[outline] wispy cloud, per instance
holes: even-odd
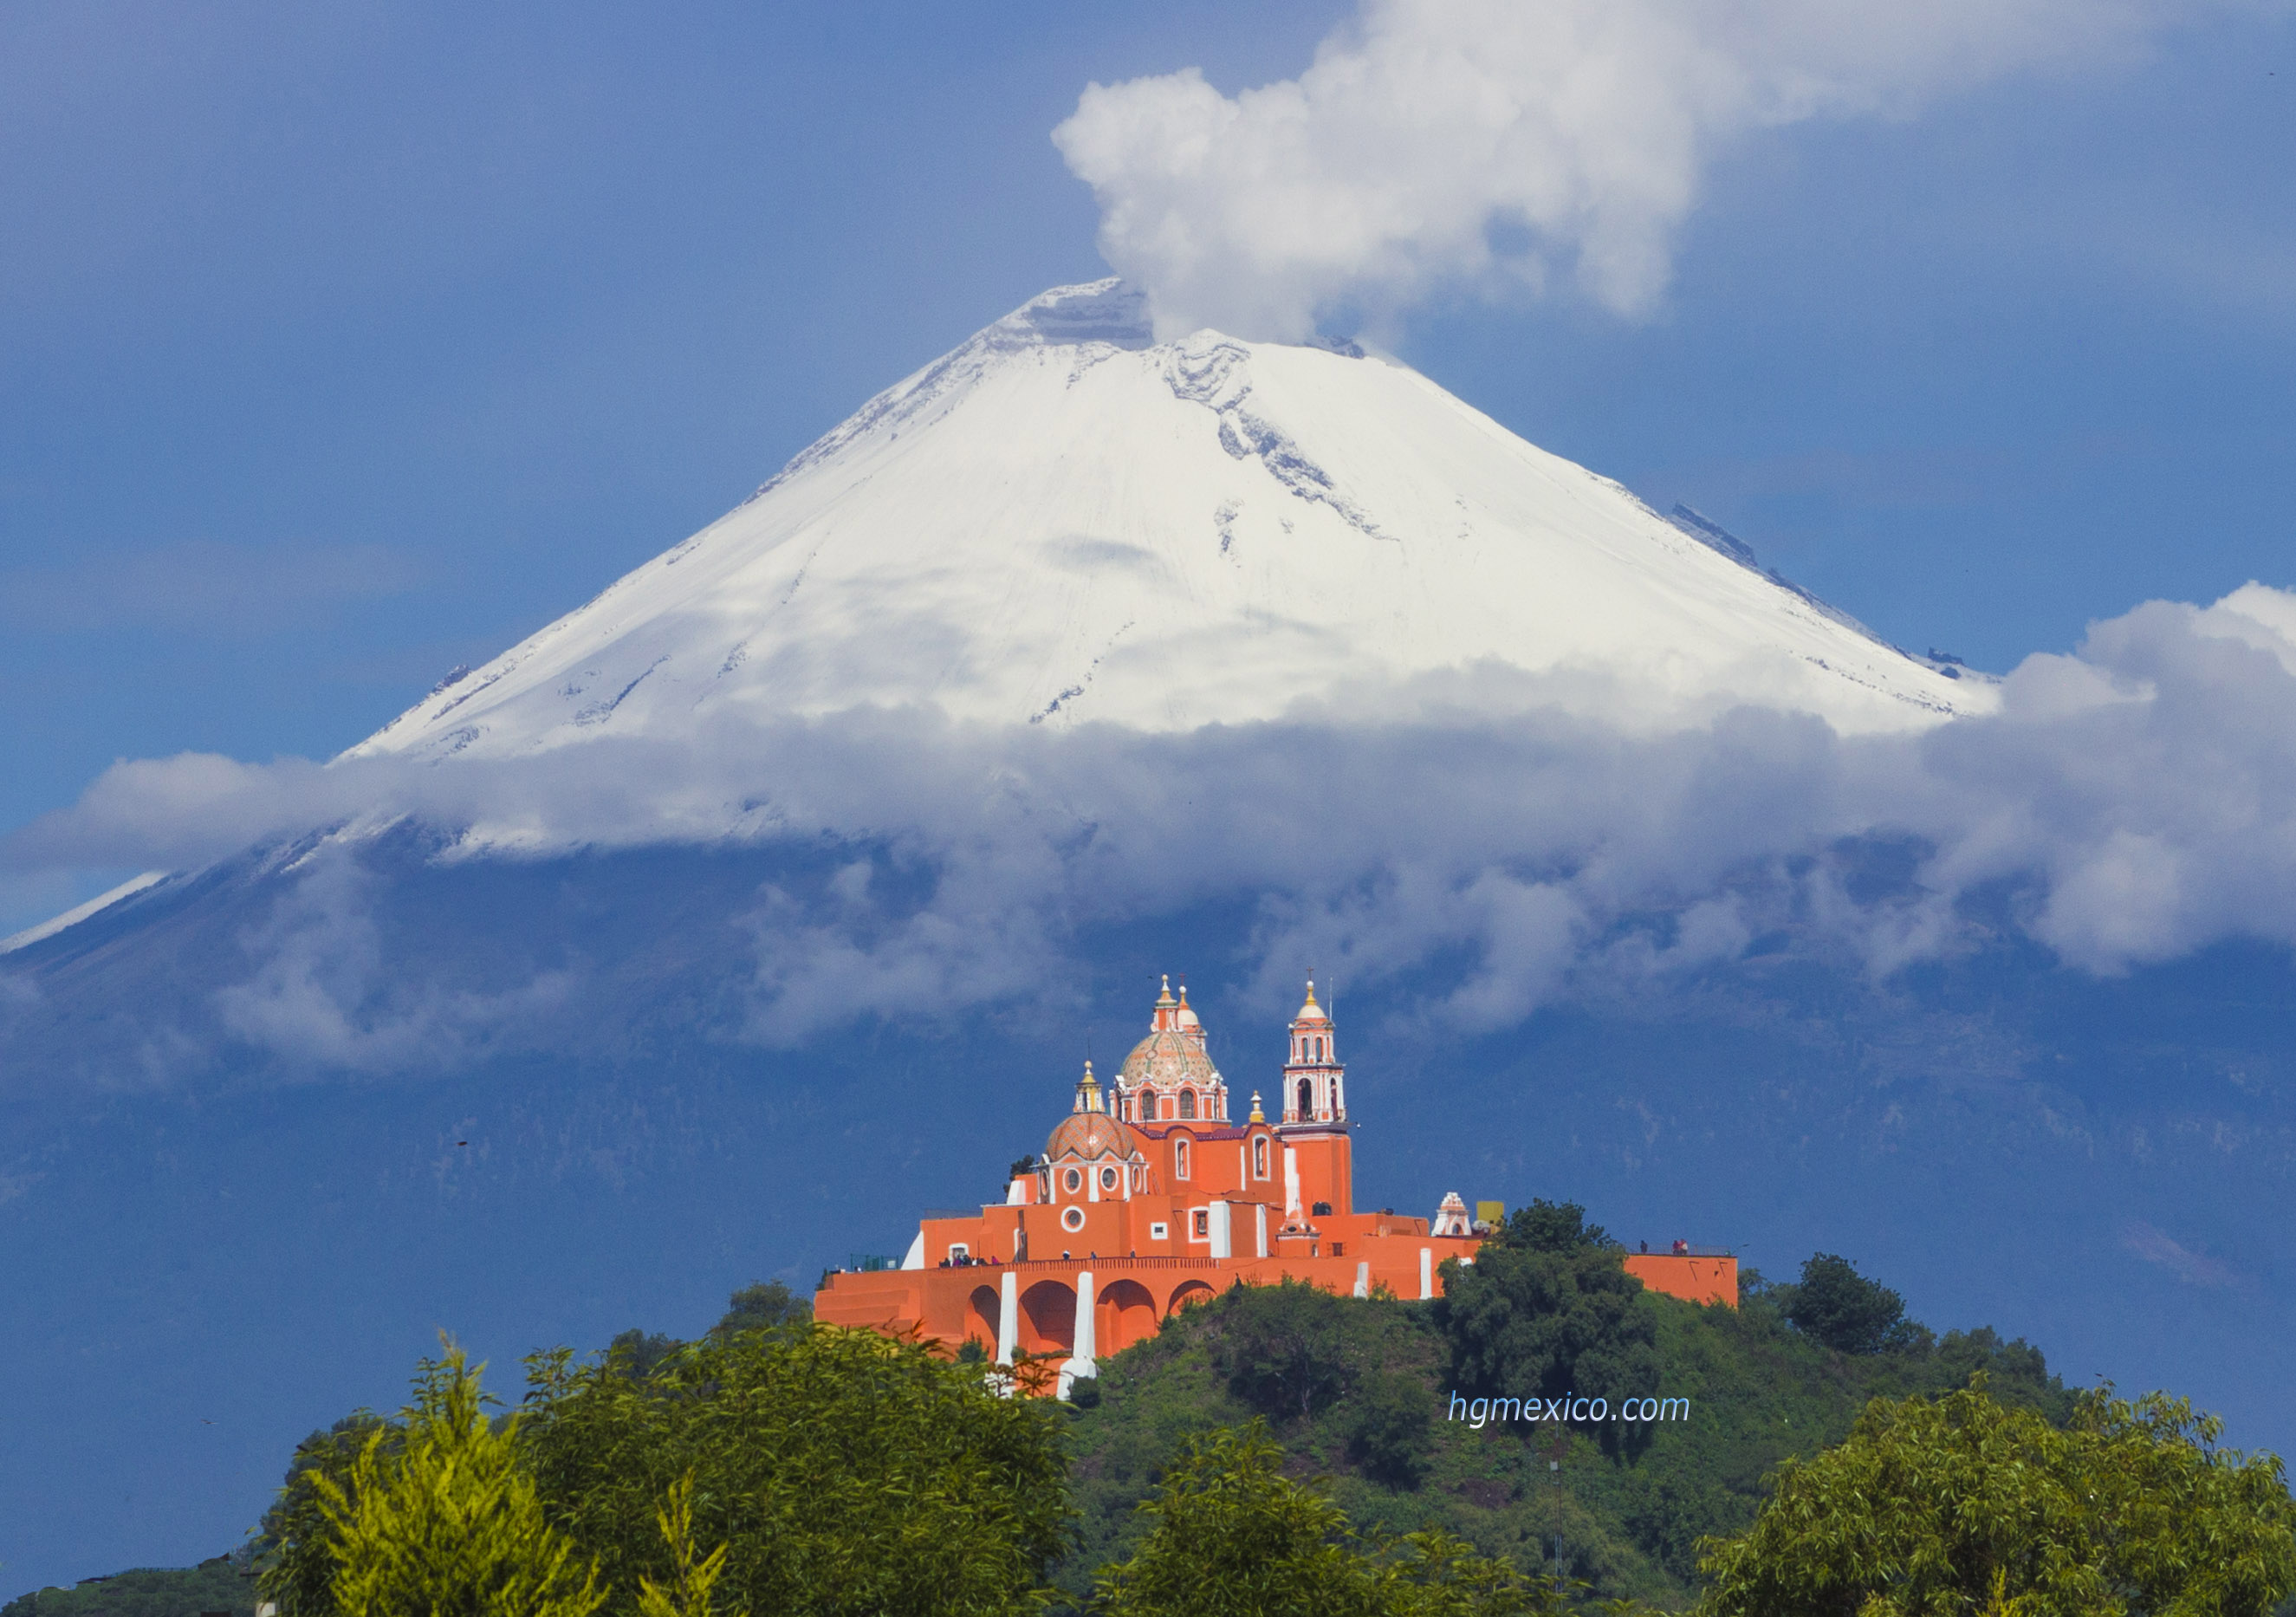
[[[2226,1288],[2243,1284],[2243,1277],[2226,1263],[2185,1245],[2153,1225],[2139,1220],[2129,1223],[2122,1233],[2122,1248],[2139,1260],[2162,1268],[2185,1285],[2206,1288]]]

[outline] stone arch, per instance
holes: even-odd
[[[1210,1301],[1216,1294],[1213,1287],[1203,1280],[1193,1279],[1182,1283],[1172,1293],[1168,1303],[1166,1312],[1168,1317],[1177,1313],[1182,1308],[1193,1306]]]
[[[981,1341],[993,1354],[996,1348],[1001,1300],[996,1288],[984,1285],[974,1289],[971,1295],[966,1320],[967,1339]]]
[[[1021,1295],[1021,1347],[1029,1353],[1071,1352],[1074,1345],[1075,1287],[1073,1282],[1046,1280],[1027,1288]]]
[[[1112,1355],[1155,1333],[1159,1317],[1153,1295],[1137,1281],[1123,1277],[1101,1288],[1095,1320],[1097,1349],[1102,1356]]]

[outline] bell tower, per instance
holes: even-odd
[[[1303,1007],[1290,1025],[1290,1055],[1283,1071],[1283,1120],[1285,1125],[1344,1124],[1347,1119],[1343,1084],[1344,1070],[1336,1055],[1334,1026],[1329,1015],[1316,1002],[1313,979],[1308,980]]]

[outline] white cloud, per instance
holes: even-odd
[[[480,996],[429,978],[373,927],[354,858],[368,835],[410,819],[447,830],[441,861],[686,842],[842,850],[830,872],[723,896],[728,938],[750,940],[736,1037],[787,1044],[859,1016],[898,1019],[1077,992],[1068,957],[1080,934],[1210,903],[1258,905],[1249,951],[1272,1004],[1311,962],[1363,986],[1443,960],[1460,964],[1451,988],[1416,1014],[1468,1030],[1508,1026],[1544,1003],[1729,962],[1766,934],[1881,975],[1972,946],[1968,899],[2005,898],[2026,931],[2077,968],[2108,974],[2238,936],[2296,945],[2296,595],[2251,586],[2208,608],[2155,602],[2095,628],[2076,655],[2032,657],[2007,679],[1998,716],[1957,720],[1919,736],[1841,738],[1811,718],[1745,709],[1670,735],[1628,735],[1554,709],[1447,720],[1217,726],[1184,735],[952,726],[920,710],[722,726],[693,749],[605,739],[516,760],[248,765],[201,755],[115,766],[75,806],[9,838],[5,862],[19,869],[195,865],[273,837],[302,887],[247,944],[250,966],[217,1007],[232,1035],[354,1071],[454,1055],[502,1018],[543,1017],[580,988],[554,976]]]
[[[1377,316],[1443,286],[1506,283],[1538,291],[1560,275],[1622,314],[1648,311],[1667,286],[1673,236],[1696,204],[1703,172],[1718,153],[1750,131],[1819,118],[1909,116],[1932,98],[2020,70],[2080,65],[2127,55],[2165,23],[2218,8],[2206,0],[1942,0],[1919,6],[1808,0],[1366,0],[1357,18],[1326,39],[1300,77],[1224,96],[1194,69],[1088,89],[1054,137],[1072,171],[1094,187],[1103,210],[1100,248],[1112,267],[1149,291],[1161,336],[1212,325],[1240,336],[1295,339],[1310,333],[1319,312],[1347,305]]]

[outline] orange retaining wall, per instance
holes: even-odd
[[[1366,1262],[1370,1286],[1408,1300],[1420,1296],[1420,1251],[1432,1252],[1433,1291],[1442,1293],[1440,1266],[1447,1258],[1470,1256],[1480,1243],[1471,1239],[1408,1235],[1349,1242],[1342,1256],[1272,1255],[1267,1258],[1107,1257],[832,1274],[815,1299],[816,1317],[825,1323],[921,1335],[954,1346],[970,1339],[995,1353],[1004,1275],[1015,1275],[1020,1301],[1020,1348],[1032,1355],[1072,1350],[1078,1276],[1088,1271],[1095,1277],[1096,1353],[1109,1357],[1154,1334],[1164,1317],[1237,1283],[1271,1285],[1290,1277],[1343,1295],[1351,1293]],[[1734,1257],[1628,1254],[1625,1268],[1652,1290],[1701,1304],[1738,1305],[1737,1265]]]

